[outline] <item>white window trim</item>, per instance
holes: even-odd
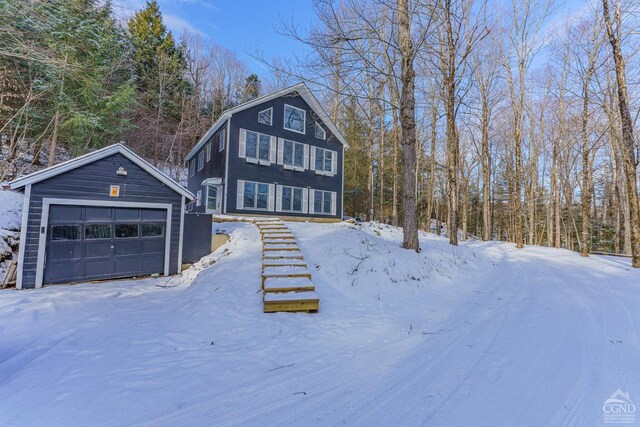
[[[202,205],[202,190],[197,190],[196,197],[196,206],[199,207]]]
[[[190,160],[189,169],[190,176],[194,176],[196,171],[196,160],[197,159],[193,158]]]
[[[259,111],[258,114],[258,123],[261,124],[272,126],[273,124],[273,107],[270,107],[270,108],[263,110]],[[271,110],[270,115],[270,122],[268,123],[269,124],[260,122],[260,115],[264,112],[268,111]]]
[[[306,171],[309,167],[309,145],[289,139],[285,138],[278,138],[278,164],[283,165],[284,169],[289,170],[293,170],[301,172]],[[292,156],[292,164],[286,164],[284,161],[284,151],[286,142],[291,142],[294,146]],[[302,166],[295,166],[295,145],[302,145],[303,155],[303,159]]]
[[[226,143],[226,134],[224,131],[219,134],[218,151],[221,152],[225,149]]]
[[[238,180],[237,183],[237,196],[236,209],[239,210],[262,211],[269,212],[273,212],[275,207],[275,198],[276,188],[275,184],[271,184],[263,182],[254,181]],[[258,185],[261,184],[268,186],[267,208],[247,207],[244,206],[244,189],[246,183],[254,184]],[[256,198],[256,207],[257,205],[257,196]]]
[[[211,158],[211,153],[212,149],[211,146],[211,142],[209,142],[206,147],[206,161],[209,162],[210,162]]]
[[[288,104],[284,104],[284,108],[283,129],[287,130],[301,134],[306,134],[306,110]],[[303,112],[304,116],[303,127],[303,131],[300,131],[286,127],[286,111],[287,107],[289,107]]]
[[[309,213],[318,215],[335,216],[336,214],[336,204],[337,196],[336,192],[330,191],[328,190],[310,189],[308,198],[309,208]],[[331,198],[331,201],[329,213],[323,212],[315,212],[315,193],[318,191],[325,193],[329,193],[329,197]],[[325,203],[321,203],[322,207]],[[324,195],[322,200],[324,201]]]
[[[203,150],[199,152],[198,157],[198,172],[203,170],[204,168],[205,153],[204,150]]]
[[[260,165],[269,166],[277,161],[277,138],[268,134],[246,129],[240,129],[239,148],[239,157],[244,158],[247,163],[259,164]],[[260,159],[255,157],[248,157],[246,150],[246,135],[248,131],[258,135],[257,140],[258,144],[257,149],[259,154],[260,136],[267,136],[269,139],[269,160]]]
[[[315,122],[315,126],[314,133],[315,138],[323,140],[326,140],[326,130],[318,123],[320,122]],[[317,133],[319,129],[321,132],[322,130],[322,137],[318,137]]]
[[[313,157],[313,169],[317,175],[322,175],[331,177],[336,175],[337,171],[337,153],[336,151],[323,148],[319,147],[314,147],[313,152],[314,152]],[[316,161],[318,154],[318,150],[326,151],[331,152],[332,160],[331,171],[321,170],[317,170],[315,166]],[[324,166],[324,153],[323,155],[323,168]]]
[[[308,190],[307,188],[291,186],[287,185],[277,185],[276,190],[276,212],[293,213],[300,213],[304,214],[308,212]],[[282,205],[283,195],[283,188],[291,188],[293,190],[297,189],[302,190],[301,210],[295,210],[283,209]],[[293,193],[292,194],[292,204],[293,202]]]

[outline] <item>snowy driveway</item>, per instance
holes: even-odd
[[[640,321],[640,272],[625,267],[625,260],[599,258],[583,259],[570,252],[531,247],[518,251],[509,245],[474,243],[453,250],[443,239],[425,235],[422,254],[409,254],[398,247],[400,232],[389,227],[357,229],[346,225],[295,224],[291,226],[311,266],[321,301],[320,314],[263,314],[260,310],[259,242],[255,227],[236,225],[228,252],[187,287],[159,288],[157,280],[96,286],[54,287],[37,292],[4,292],[0,294],[0,393],[0,425],[115,425],[132,424],[155,425],[403,425],[482,426],[601,425],[603,403],[617,388],[630,393],[631,399],[640,400],[640,347],[637,334]]]

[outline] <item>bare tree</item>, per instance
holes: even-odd
[[[617,4],[613,21],[610,14],[608,0],[603,0],[603,16],[612,52],[615,68],[618,103],[622,128],[622,154],[624,170],[629,202],[629,211],[631,238],[632,266],[640,269],[640,208],[637,185],[637,161],[635,157],[634,146],[633,124],[629,108],[626,77],[625,63],[620,44],[621,20],[620,0]]]

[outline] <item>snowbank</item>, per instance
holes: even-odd
[[[21,223],[23,199],[22,194],[10,191],[4,191],[0,190],[0,279],[3,277],[7,262],[17,258],[18,247]]]
[[[535,248],[515,249],[512,245],[476,242],[453,248],[441,237],[421,234],[422,253],[402,250],[400,229],[382,225],[289,223],[310,266],[320,303],[319,314],[263,313],[260,288],[261,242],[257,228],[249,223],[217,224],[231,234],[231,241],[180,277],[120,281],[0,293],[0,381],[3,397],[0,401],[0,425],[238,425],[419,425],[593,425],[602,422],[602,402],[619,387],[636,399],[640,384],[638,325],[640,321],[640,272],[630,269],[624,260],[595,257],[586,260],[568,251]]]

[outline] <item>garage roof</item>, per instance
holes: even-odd
[[[96,161],[117,153],[121,154],[150,174],[178,193],[191,200],[195,199],[194,195],[174,180],[169,177],[131,150],[122,144],[118,143],[50,167],[14,180],[9,183],[10,189],[15,190],[20,189],[27,185],[36,183]]]

